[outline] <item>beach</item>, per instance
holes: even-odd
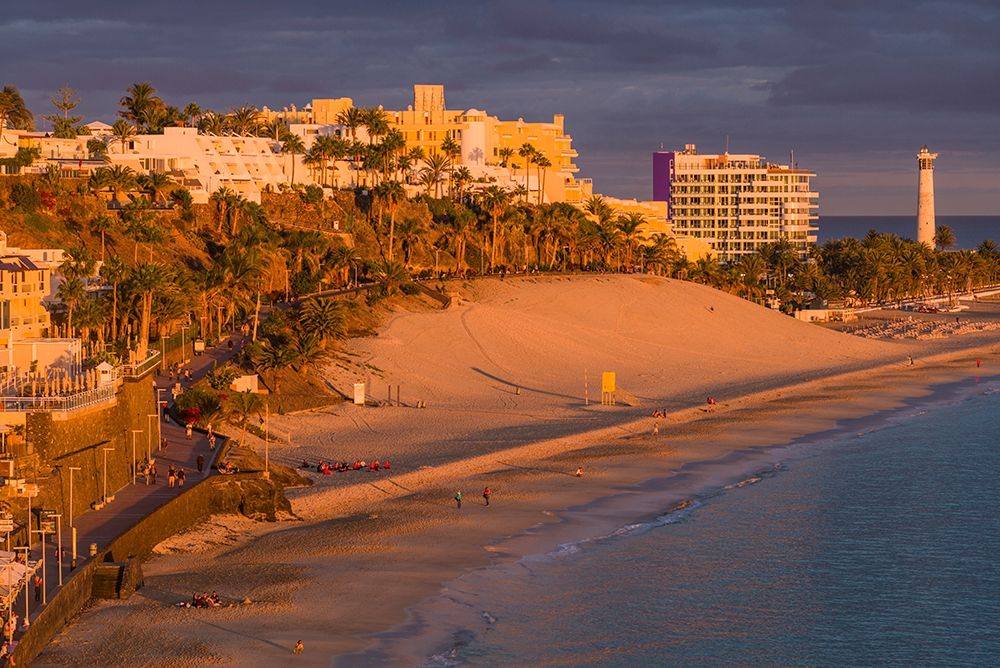
[[[289,657],[297,639],[306,647],[295,660],[304,665],[415,665],[436,648],[411,642],[408,656],[392,656],[370,647],[373,635],[394,629],[418,638],[426,621],[407,612],[467,570],[556,547],[568,538],[596,534],[619,525],[623,506],[634,517],[690,500],[701,490],[726,483],[746,471],[755,451],[835,428],[839,422],[892,409],[931,393],[933,386],[996,370],[996,333],[988,331],[925,341],[874,341],[808,325],[703,286],[647,277],[494,280],[454,289],[454,305],[445,311],[396,313],[376,337],[349,342],[345,359],[329,369],[330,381],[344,390],[359,379],[369,383],[369,397],[384,402],[397,384],[403,406],[362,407],[344,404],[319,412],[274,418],[275,432],[289,435],[292,443],[271,445],[271,458],[288,465],[325,460],[392,459],[392,471],[311,474],[314,486],[288,492],[298,519],[267,525],[228,522],[173,539],[144,567],[147,585],[128,601],[98,603],[59,635],[33,665],[266,665]],[[634,406],[600,406],[600,372],[613,370]],[[174,607],[196,591],[215,590],[233,606],[196,610]],[[561,511],[613,498],[606,511],[567,521]],[[677,475],[699,461],[719,463],[703,476]],[[494,492],[488,509],[480,495],[486,485]],[[457,490],[464,495],[461,511],[451,499]],[[989,311],[965,317],[995,318]]]

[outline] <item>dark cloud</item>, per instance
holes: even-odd
[[[78,89],[86,117],[111,120],[126,85],[148,79],[174,105],[194,101],[219,110],[246,103],[278,107],[319,97],[349,96],[362,105],[406,106],[413,83],[445,83],[450,106],[483,108],[501,117],[543,120],[563,112],[580,154],[581,176],[593,176],[600,191],[623,196],[649,196],[649,151],[696,141],[705,151],[722,149],[728,134],[731,150],[758,152],[782,161],[793,148],[800,163],[817,170],[822,209],[828,212],[910,212],[914,206],[914,151],[925,142],[941,152],[938,171],[940,207],[950,212],[991,212],[1000,209],[997,181],[1000,137],[996,131],[1000,106],[1000,8],[994,0],[715,0],[685,3],[656,0],[521,0],[484,3],[396,0],[371,3],[322,0],[278,2],[181,0],[164,3],[105,0],[90,5],[41,0],[8,6],[0,16],[0,82],[18,85],[38,116],[48,112],[50,94],[66,82]]]

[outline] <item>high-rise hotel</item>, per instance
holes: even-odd
[[[668,202],[668,220],[675,234],[706,240],[722,261],[738,261],[741,256],[753,253],[765,245],[785,238],[803,255],[817,237],[815,224],[818,193],[811,189],[810,181],[815,173],[789,165],[772,164],[757,154],[698,154],[695,144],[687,144],[683,151],[653,153],[653,200]]]

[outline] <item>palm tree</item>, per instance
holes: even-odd
[[[342,338],[346,335],[346,324],[343,303],[330,298],[310,298],[301,304],[299,311],[298,322],[302,331],[317,336],[322,346],[326,345],[327,341]]]
[[[226,118],[222,115],[210,110],[206,110],[198,119],[198,130],[203,133],[211,135],[220,136],[224,134],[226,130]]]
[[[355,107],[350,107],[341,111],[337,114],[336,121],[347,128],[350,134],[352,141],[357,142],[357,129],[361,126],[365,124],[365,115],[362,109]]]
[[[546,169],[552,165],[549,159],[545,156],[539,153],[537,153],[534,161],[538,171],[539,185],[538,202],[539,206],[543,203]]]
[[[199,118],[202,116],[202,110],[198,104],[193,101],[186,105],[181,113],[185,120],[188,126],[195,127]]]
[[[227,126],[233,132],[241,136],[254,136],[259,133],[261,125],[261,119],[260,112],[256,107],[245,105],[232,110],[226,119]]]
[[[99,138],[95,137],[87,140],[86,146],[88,154],[91,160],[97,160],[106,161],[107,159],[109,137],[105,136]]]
[[[394,252],[395,230],[395,218],[399,203],[406,198],[405,189],[399,181],[391,180],[380,184],[376,190],[376,195],[384,204],[385,208],[389,211],[390,219],[389,238],[387,260],[392,261]]]
[[[119,142],[120,148],[120,152],[124,154],[126,150],[126,144],[130,142],[136,135],[136,128],[123,118],[115,121],[112,127],[111,133],[115,141]]]
[[[263,375],[270,371],[271,375],[271,389],[275,394],[279,394],[279,376],[281,371],[290,367],[296,362],[296,356],[293,350],[287,346],[263,339],[262,344],[253,356],[253,363],[256,370]]]
[[[317,335],[298,328],[293,328],[288,345],[293,355],[294,360],[292,365],[299,373],[304,373],[311,367],[330,358],[331,354]]]
[[[506,190],[494,185],[492,185],[482,191],[481,196],[480,203],[484,210],[490,215],[492,223],[492,231],[490,255],[490,269],[493,270],[495,266],[497,246],[497,231],[499,218],[506,211],[510,201],[510,194]]]
[[[295,156],[305,152],[305,146],[300,136],[290,133],[282,143],[281,152],[286,154],[290,154],[292,158],[292,162],[291,175],[289,181],[290,184],[294,184],[295,168],[296,161]]]
[[[956,245],[956,240],[954,232],[950,226],[946,225],[939,225],[934,236],[934,241],[937,247],[943,251]]]
[[[121,98],[120,105],[124,108],[118,113],[122,118],[135,124],[140,123],[144,117],[148,117],[150,110],[163,104],[162,100],[156,95],[156,91],[150,82],[133,83],[126,91],[126,95]]]
[[[85,298],[86,294],[85,288],[83,283],[78,277],[72,277],[65,280],[61,283],[57,291],[57,297],[67,309],[67,337],[74,338],[73,319],[74,311],[78,304]]]
[[[444,180],[448,169],[449,161],[445,156],[435,153],[424,159],[425,166],[421,171],[421,175],[424,185],[433,185],[436,199],[440,198],[440,185]]]
[[[0,141],[3,136],[3,131],[7,126],[12,129],[27,130],[33,129],[34,125],[33,115],[27,107],[18,89],[11,85],[5,85],[0,92]]]
[[[137,177],[137,183],[145,192],[149,194],[154,205],[167,198],[165,196],[174,185],[164,172],[151,172],[148,174]]]
[[[369,137],[369,144],[373,143],[374,139],[388,134],[390,127],[388,114],[382,109],[378,107],[370,107],[362,110],[362,115],[363,123],[367,129]]]
[[[525,161],[525,180],[524,185],[527,190],[529,187],[528,182],[530,166],[535,161],[537,154],[536,149],[529,143],[524,143],[517,151],[518,155]]]
[[[90,224],[91,230],[100,234],[101,242],[101,255],[100,259],[103,264],[105,261],[106,234],[113,226],[113,222],[111,218],[105,215],[101,215],[91,220]]]
[[[169,276],[164,266],[153,263],[146,263],[137,267],[132,274],[130,282],[132,291],[139,295],[141,304],[139,335],[137,346],[137,359],[142,362],[147,356],[153,300],[156,292],[162,289],[167,285]]]
[[[498,149],[498,156],[500,159],[501,166],[508,169],[508,180],[511,180],[510,171],[511,159],[515,152],[513,148],[506,146]]]
[[[453,171],[452,176],[452,182],[457,192],[457,201],[461,202],[463,198],[465,187],[467,185],[473,180],[473,176],[470,170],[464,165]]]
[[[397,292],[402,285],[410,282],[410,276],[406,269],[401,263],[388,260],[380,264],[376,273],[377,280],[381,283],[386,295],[391,295]]]
[[[102,167],[96,170],[91,182],[93,185],[102,184],[106,187],[111,189],[112,193],[112,198],[116,204],[120,204],[119,193],[127,193],[134,190],[136,186],[136,174],[132,168],[121,165],[113,165],[109,167]]]
[[[234,393],[230,396],[225,405],[224,412],[228,417],[237,417],[242,431],[240,444],[241,448],[245,443],[245,436],[250,417],[254,415],[259,415],[264,407],[264,401],[261,395],[247,391]]]
[[[100,270],[100,274],[104,281],[112,285],[112,321],[111,325],[112,333],[111,339],[117,339],[118,335],[118,293],[119,285],[127,280],[131,273],[130,269],[117,255],[110,257],[107,262],[103,264]]]
[[[630,270],[633,266],[633,254],[636,242],[640,232],[640,228],[645,224],[645,219],[641,214],[635,213],[629,213],[618,217],[616,223],[616,227],[620,231],[626,247],[626,265]]]

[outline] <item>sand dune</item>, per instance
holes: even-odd
[[[759,381],[866,362],[901,353],[900,347],[824,330],[707,287],[687,282],[647,277],[613,276],[569,279],[548,278],[483,281],[465,290],[466,300],[444,312],[400,313],[378,337],[352,342],[351,348],[379,371],[364,373],[374,383],[372,397],[385,398],[385,383],[402,385],[403,401],[425,400],[428,404],[470,407],[495,405],[497,393],[516,386],[548,397],[553,404],[582,400],[587,376],[591,398],[599,395],[599,372],[614,370],[622,388],[652,402],[690,398],[706,393],[723,394]],[[363,378],[362,372],[344,373],[333,374],[342,386]]]

